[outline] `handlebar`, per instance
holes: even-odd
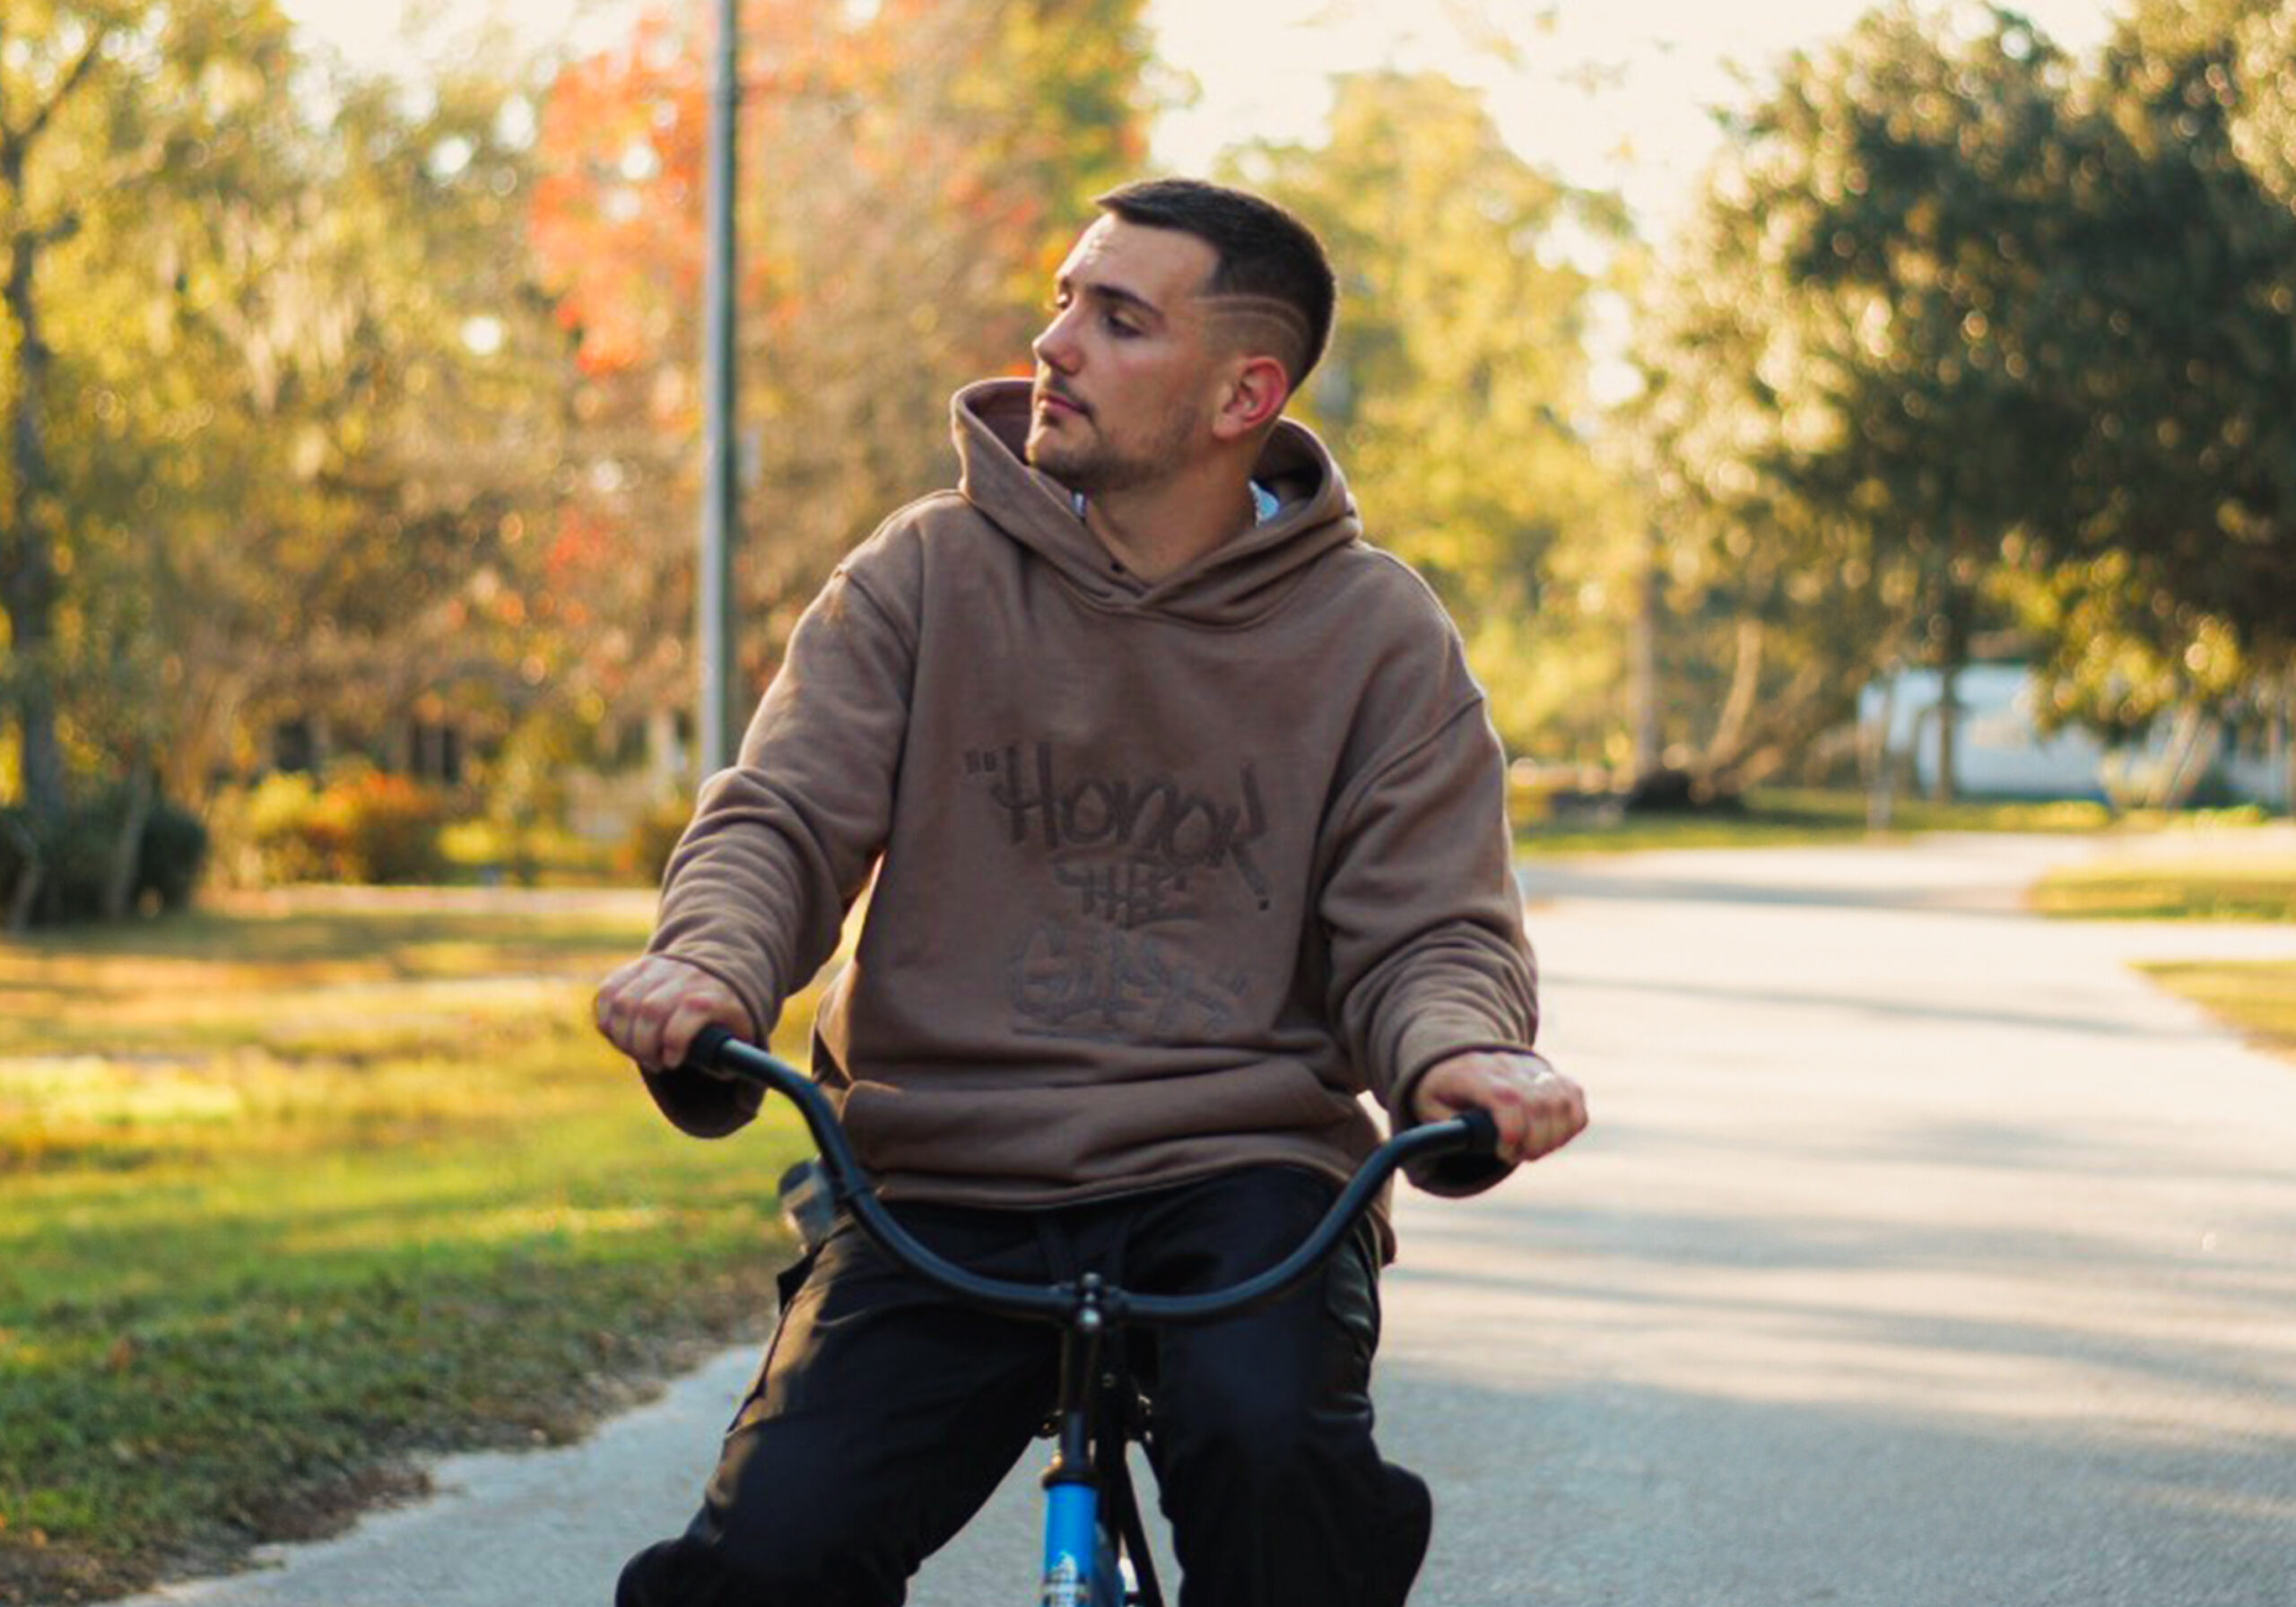
[[[1396,1134],[1367,1157],[1308,1238],[1280,1263],[1250,1278],[1223,1289],[1187,1295],[1151,1295],[1114,1289],[1091,1277],[1087,1283],[1027,1284],[980,1276],[941,1256],[913,1237],[889,1212],[858,1159],[828,1097],[806,1073],[716,1025],[697,1033],[686,1058],[687,1068],[723,1079],[752,1082],[786,1097],[797,1107],[821,1154],[833,1198],[891,1260],[971,1305],[1013,1316],[1062,1322],[1090,1303],[1111,1319],[1184,1325],[1208,1323],[1270,1302],[1294,1289],[1318,1268],[1396,1170],[1413,1160],[1461,1152],[1494,1154],[1499,1134],[1489,1113],[1478,1110]]]

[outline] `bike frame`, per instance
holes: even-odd
[[[687,1065],[713,1076],[754,1082],[796,1104],[821,1155],[833,1200],[894,1263],[968,1304],[1025,1319],[1050,1322],[1062,1329],[1061,1377],[1054,1457],[1044,1476],[1047,1498],[1042,1604],[1049,1607],[1161,1607],[1124,1455],[1131,1428],[1109,1399],[1115,1383],[1100,1366],[1111,1334],[1126,1325],[1201,1325],[1235,1316],[1280,1299],[1312,1275],[1362,1216],[1395,1173],[1411,1161],[1461,1152],[1494,1153],[1497,1130],[1488,1113],[1478,1111],[1398,1133],[1367,1157],[1308,1238],[1277,1264],[1228,1288],[1188,1295],[1153,1295],[1122,1290],[1089,1273],[1074,1281],[1039,1286],[984,1277],[946,1260],[911,1236],[889,1212],[856,1155],[827,1094],[803,1071],[715,1026],[696,1035]],[[1141,1582],[1137,1592],[1126,1593],[1119,1558],[1129,1557]]]

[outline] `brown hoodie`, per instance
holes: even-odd
[[[987,1204],[1044,1204],[1122,1193],[1254,1163],[1300,1164],[1341,1177],[1378,1138],[1357,1095],[1370,1090],[1402,1125],[1415,1077],[1453,1051],[1529,1045],[1537,1009],[1504,825],[1502,758],[1452,626],[1422,581],[1364,542],[1340,472],[1309,430],[1281,424],[1257,473],[1283,501],[1279,515],[1153,585],[1123,571],[1077,517],[1065,492],[1021,460],[1029,387],[996,380],[965,389],[952,404],[961,486],[901,509],[842,564],[802,621],[731,769],[711,779],[667,873],[652,951],[691,961],[730,985],[761,1029],[836,947],[843,914],[875,874],[855,961],[836,978],[817,1020],[814,1064],[887,1197]],[[649,1079],[663,1110],[688,1132],[722,1134],[749,1119],[755,1098],[691,1073]],[[1467,1193],[1503,1174],[1489,1165],[1425,1182]]]

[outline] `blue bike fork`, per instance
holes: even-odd
[[[1087,1483],[1061,1483],[1050,1488],[1048,1504],[1043,1607],[1122,1607],[1121,1585],[1113,1576],[1112,1558],[1104,1555],[1098,1522],[1098,1491]]]
[[[1080,1285],[1081,1304],[1064,1330],[1058,1424],[1054,1457],[1042,1480],[1048,1495],[1042,1607],[1124,1607],[1125,1597],[1112,1549],[1102,1539],[1091,1411],[1105,1319],[1099,1299],[1100,1279],[1088,1273]]]

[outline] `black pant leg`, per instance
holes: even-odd
[[[756,1386],[729,1431],[700,1511],[684,1535],[647,1549],[623,1569],[616,1607],[896,1607],[921,1560],[961,1529],[1018,1458],[1048,1412],[1057,1366],[1053,1330],[961,1308],[890,1267],[851,1223],[842,1223],[785,1308]],[[1014,1213],[915,1211],[905,1214],[913,1230],[952,1261],[984,1272],[1041,1281],[1046,1274],[1034,1223]]]
[[[1383,1460],[1376,1448],[1369,1378],[1378,1334],[1376,1247],[1368,1230],[1340,1248],[1324,1274],[1273,1306],[1213,1327],[1169,1329],[1156,1337],[1154,1399],[1160,1492],[1183,1573],[1180,1607],[1401,1607],[1425,1555],[1432,1511],[1424,1482]],[[1302,1171],[1264,1170],[1231,1175],[1181,1192],[1135,1225],[1126,1251],[1126,1280],[1137,1288],[1179,1291],[1229,1283],[1270,1265],[1302,1238],[1334,1195],[1330,1185]]]

